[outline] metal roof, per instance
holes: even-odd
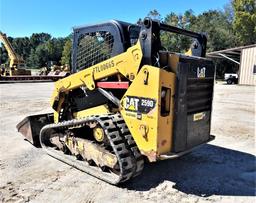
[[[205,55],[209,58],[220,58],[224,59],[224,58],[229,60],[235,63],[240,64],[240,55],[242,50],[245,49],[249,48],[256,47],[256,44],[252,44],[252,45],[243,46],[232,48],[227,49],[223,50],[216,51],[208,53]]]

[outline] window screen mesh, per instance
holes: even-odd
[[[81,35],[78,40],[77,52],[76,61],[77,69],[81,70],[96,64],[105,60],[111,57],[112,50],[114,41],[114,37],[108,32],[104,31],[99,31],[101,32],[96,32],[88,33]]]

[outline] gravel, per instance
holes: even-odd
[[[79,171],[48,156],[39,149],[26,142],[16,130],[15,125],[27,115],[51,111],[49,101],[53,87],[53,83],[18,83],[14,84],[0,84],[0,137],[1,141],[0,152],[0,202],[110,202],[175,202],[179,203],[188,202],[255,202],[256,169],[255,148],[255,87],[251,86],[225,85],[216,84],[215,87],[211,133],[216,136],[215,140],[195,150],[186,156],[173,160],[168,160],[156,163],[148,163],[140,176],[127,183],[117,186],[111,185]]]

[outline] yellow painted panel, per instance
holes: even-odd
[[[73,74],[67,77],[57,81],[55,84],[54,90],[51,99],[51,106],[53,107],[56,102],[58,103],[58,108],[54,110],[58,111],[54,115],[54,121],[58,123],[58,115],[61,108],[62,102],[62,98],[60,97],[61,93],[67,93],[72,90],[81,87],[85,87],[91,90],[95,89],[95,81],[113,75],[120,73],[132,81],[136,76],[141,62],[142,56],[142,52],[140,43],[138,40],[137,44],[131,47],[125,52],[102,62],[86,69]],[[83,113],[86,114],[88,113]]]
[[[169,88],[171,92],[170,97],[170,111],[168,115],[161,115],[161,110],[159,110],[158,115],[158,137],[157,141],[158,145],[157,154],[159,155],[167,153],[171,151],[172,146],[173,126],[174,106],[175,83],[175,74],[162,70],[161,69],[160,76],[160,81],[159,86]]]
[[[125,52],[86,69],[80,71],[67,77],[62,79],[55,82],[55,88],[51,99],[51,103],[53,106],[54,101],[58,99],[60,92],[67,92],[71,90],[82,86],[86,87],[92,91],[95,87],[94,82],[112,75],[118,74],[120,73],[132,81],[137,74],[141,62],[142,56],[142,52],[140,43],[138,40],[137,44],[131,47]]]
[[[175,73],[177,72],[177,68],[179,61],[179,56],[177,54],[171,53],[170,53],[168,57],[168,64],[172,72]]]
[[[109,113],[109,110],[106,105],[102,105],[95,107],[84,110],[74,113],[74,118],[79,119],[79,118],[83,118],[88,116],[95,115],[105,114]]]
[[[121,101],[121,113],[137,145],[141,152],[147,156],[151,156],[152,161],[154,160],[157,149],[157,130],[159,102],[158,103],[159,91],[159,85],[160,69],[150,66],[143,66],[134,80],[128,89]],[[142,104],[142,99],[140,99],[144,97],[145,105],[151,105],[146,103],[154,101],[154,108],[150,110],[147,114],[142,113],[138,113],[138,109]]]
[[[172,139],[173,117],[173,106],[174,102],[173,98],[175,90],[174,86],[175,80],[175,74],[166,71],[153,66],[143,66],[135,79],[130,86],[121,101],[121,113],[136,143],[142,154],[146,155],[150,161],[156,161],[158,156],[165,153],[170,152],[171,148]],[[161,96],[162,86],[171,90],[170,101],[170,112],[166,115],[161,115]]]

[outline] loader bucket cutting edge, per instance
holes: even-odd
[[[43,114],[33,115],[26,117],[20,122],[16,125],[17,130],[24,136],[26,140],[27,140],[32,144],[37,147],[40,147],[39,135],[42,128],[44,126],[48,124],[53,123],[53,113],[46,113],[48,114]]]

